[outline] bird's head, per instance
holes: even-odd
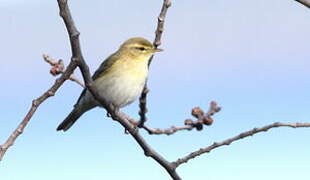
[[[136,38],[131,38],[125,41],[120,47],[119,51],[123,54],[129,55],[136,58],[147,58],[151,57],[154,53],[162,51],[162,49],[158,49],[154,47],[152,43],[145,39],[140,37],[134,37]]]

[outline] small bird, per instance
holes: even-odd
[[[162,49],[157,49],[146,39],[139,37],[135,37],[124,42],[115,53],[111,55],[100,65],[99,69],[97,69],[92,77],[95,86],[102,97],[104,97],[107,103],[111,103],[114,107],[118,109],[132,103],[141,93],[145,84],[148,74],[148,64],[151,57],[154,53],[162,51]],[[95,107],[100,106],[89,91],[85,87],[78,100],[70,114],[65,119],[57,128],[58,131],[62,130],[65,131],[69,129],[83,113],[90,110]]]

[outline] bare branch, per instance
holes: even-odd
[[[244,138],[246,137],[253,136],[253,135],[261,132],[265,132],[272,128],[283,127],[301,128],[302,127],[310,127],[310,123],[285,123],[277,122],[272,124],[264,126],[260,128],[255,128],[251,130],[244,132],[238,135],[228,139],[221,142],[215,142],[211,145],[205,148],[202,148],[185,156],[186,157],[181,158],[174,162],[173,162],[177,168],[181,164],[185,163],[190,160],[205,153],[209,153],[210,151],[214,149],[225,145],[229,145],[233,142]]]
[[[308,0],[294,0],[296,1],[309,8],[310,8],[310,1]]]
[[[170,135],[175,133],[176,132],[186,130],[190,130],[195,129],[199,131],[202,130],[204,125],[210,126],[213,122],[214,121],[212,117],[215,113],[219,112],[221,108],[216,105],[218,104],[214,101],[211,101],[209,111],[206,113],[204,113],[202,109],[198,107],[193,108],[192,111],[192,115],[198,119],[195,121],[191,119],[186,119],[184,122],[185,126],[180,127],[174,126],[171,127],[167,129],[151,128],[145,125],[145,123],[142,127],[150,134],[155,135],[163,134]]]
[[[170,135],[175,133],[176,132],[184,130],[191,130],[195,128],[192,126],[184,126],[180,127],[172,126],[171,127],[167,129],[153,128],[148,127],[145,125],[143,125],[143,127],[149,134],[154,135],[159,135],[163,134]]]
[[[172,4],[170,0],[163,0],[163,3],[160,14],[159,13],[157,27],[155,33],[155,38],[153,44],[156,48],[161,45],[161,39],[164,28],[164,25],[167,12],[168,9],[171,5]],[[147,95],[149,91],[149,90],[147,87],[147,82],[146,82],[143,90],[140,96],[139,101],[139,105],[140,109],[139,113],[140,117],[140,121],[138,125],[138,127],[143,127],[144,124],[147,120],[146,114],[147,112],[148,111],[146,106],[147,102]],[[152,56],[149,61],[149,67],[151,63],[154,56]]]
[[[119,122],[131,135],[137,142],[144,151],[144,154],[149,157],[151,157],[166,169],[166,170],[174,180],[179,180],[181,179],[175,170],[175,166],[164,158],[150,147],[142,137],[139,133],[138,129],[129,122],[128,116],[121,112],[116,110],[111,104],[108,104],[106,100],[98,94],[97,88],[93,86],[93,82],[90,75],[89,69],[82,55],[79,40],[79,33],[76,28],[67,4],[67,0],[58,0],[59,7],[60,11],[60,14],[63,19],[67,29],[70,40],[71,47],[72,51],[72,60],[78,63],[78,65],[82,73],[85,83],[85,84],[88,89],[92,94],[97,101],[106,109],[113,119]]]
[[[7,150],[9,148],[12,146],[19,135],[22,134],[25,128],[32,117],[41,103],[45,101],[48,98],[54,95],[59,88],[64,82],[64,81],[68,79],[73,72],[74,70],[77,66],[77,64],[73,62],[71,62],[63,73],[60,78],[57,79],[52,87],[47,90],[44,94],[37,98],[38,99],[33,100],[32,105],[30,109],[22,121],[6,141],[5,143],[0,146],[0,161],[1,161]]]
[[[65,72],[65,67],[62,59],[60,59],[57,61],[50,57],[50,56],[43,54],[43,58],[46,62],[52,66],[51,70],[50,68],[50,73],[54,76],[56,76]],[[85,87],[83,82],[79,80],[76,76],[73,75],[75,74],[71,74],[69,78],[69,80],[70,80],[77,83],[82,87]]]
[[[162,8],[160,14],[158,18],[158,22],[157,27],[155,33],[155,39],[153,43],[156,48],[161,45],[161,39],[164,28],[164,25],[167,12],[168,9],[171,5],[172,4],[170,0],[163,0],[163,3]]]
[[[146,114],[148,110],[147,107],[147,95],[149,91],[148,87],[147,86],[147,80],[145,84],[145,85],[141,94],[139,98],[139,108],[140,108],[139,112],[140,120],[138,124],[138,128],[139,126],[140,128],[144,126],[144,124],[147,120]],[[153,57],[152,55],[151,60]]]

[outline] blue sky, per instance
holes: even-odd
[[[173,5],[168,11],[162,47],[165,51],[155,57],[150,70],[149,81],[150,86],[148,124],[153,127],[166,128],[172,125],[181,125],[184,119],[189,118],[191,107],[198,106],[207,109],[210,100],[216,100],[223,109],[215,118],[215,123],[203,131],[181,132],[171,136],[150,136],[143,132],[144,136],[155,149],[171,161],[201,147],[205,147],[216,141],[220,141],[250,129],[278,121],[285,122],[310,122],[310,90],[309,51],[310,13],[308,9],[292,0],[261,0],[256,2],[244,0],[230,1],[172,1]],[[42,104],[27,127],[25,131],[7,153],[0,165],[0,180],[41,179],[51,180],[56,179],[96,180],[103,179],[169,179],[167,173],[153,160],[145,157],[133,139],[123,133],[123,128],[118,124],[105,117],[105,111],[101,109],[92,110],[81,117],[72,129],[65,133],[55,131],[56,127],[70,111],[81,91],[79,85],[67,81],[59,90],[55,96]],[[48,73],[49,67],[42,59],[42,54],[46,53],[52,57],[64,59],[67,65],[71,55],[67,34],[62,21],[58,14],[57,1],[44,1],[0,0],[0,20],[2,24],[0,31],[0,68],[0,81],[1,85],[0,102],[0,143],[4,142],[27,112],[32,100],[40,95],[53,84],[54,78]],[[208,179],[217,180],[236,179],[308,179],[310,155],[309,129],[300,129],[280,128],[233,143],[228,147],[219,148],[192,161],[178,168],[179,173],[185,180]],[[81,40],[84,56],[93,72],[105,57],[114,52],[123,41],[131,37],[141,36],[153,41],[161,1],[151,1],[143,4],[141,0],[123,1],[97,1],[70,1],[71,10],[77,26],[81,33]],[[137,102],[123,109],[131,116],[138,119],[138,107]]]

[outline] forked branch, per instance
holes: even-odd
[[[65,67],[62,59],[60,59],[57,61],[52,58],[49,56],[45,54],[43,54],[43,58],[45,61],[46,62],[51,65],[50,73],[51,75],[56,76],[64,73],[65,71]],[[69,78],[69,80],[70,80],[77,83],[78,84],[82,87],[84,87],[84,83],[77,78],[77,77],[73,75],[75,74],[71,74]]]
[[[7,150],[12,146],[19,135],[22,134],[25,128],[32,117],[41,103],[45,101],[48,98],[54,95],[59,88],[64,82],[64,81],[68,79],[73,72],[74,70],[77,66],[77,64],[73,62],[71,62],[68,66],[67,68],[62,74],[60,78],[56,79],[55,83],[43,94],[32,102],[32,105],[28,112],[24,118],[18,126],[9,137],[6,141],[5,143],[0,146],[0,161],[1,161]]]
[[[150,134],[157,134],[155,135],[163,134],[170,135],[175,133],[176,132],[184,130],[190,130],[195,129],[199,131],[201,131],[205,125],[209,126],[212,125],[214,120],[213,120],[212,116],[217,113],[222,109],[216,105],[218,104],[214,101],[211,101],[209,109],[207,113],[203,113],[205,112],[199,107],[196,107],[192,109],[192,115],[198,120],[186,119],[184,122],[184,126],[179,127],[175,126],[173,126],[167,129],[151,128],[147,126],[144,123],[142,127]]]

